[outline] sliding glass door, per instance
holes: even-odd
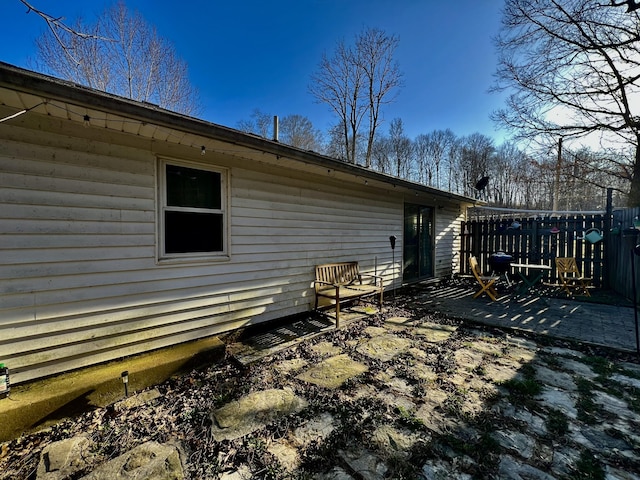
[[[425,206],[413,204],[405,204],[404,213],[403,278],[403,282],[411,282],[433,277],[433,253],[434,249],[433,240],[433,208]]]

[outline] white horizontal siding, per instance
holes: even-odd
[[[246,255],[251,263],[264,262],[264,268],[270,268],[273,262],[278,262],[278,253],[284,262],[292,258],[303,259],[310,268],[317,264],[353,260],[359,262],[363,272],[372,273],[377,260],[381,272],[382,264],[392,262],[388,239],[389,235],[402,232],[402,197],[391,198],[369,193],[364,190],[355,191],[335,182],[321,183],[312,179],[300,180],[288,179],[289,186],[279,186],[275,190],[269,186],[279,181],[274,174],[245,171],[241,179],[234,179],[234,189],[232,225],[234,259],[242,262]]]
[[[435,229],[435,276],[439,278],[445,278],[450,277],[455,272],[459,271],[459,255],[461,242],[460,229],[461,221],[465,218],[458,205],[448,205],[436,210]]]
[[[244,160],[231,169],[230,234],[230,262],[196,264],[156,264],[156,211],[155,156],[147,151],[120,145],[114,135],[109,143],[4,126],[0,135],[6,135],[0,155],[0,353],[0,360],[10,365],[13,381],[21,382],[57,372],[202,337],[241,326],[308,310],[314,299],[311,289],[315,264],[350,260],[359,261],[364,272],[385,273],[387,286],[391,282],[389,235],[402,236],[402,197],[300,173],[255,164],[256,172]],[[396,273],[402,253],[396,250]],[[220,163],[227,167],[231,160],[220,157]],[[208,153],[207,161],[216,163]]]

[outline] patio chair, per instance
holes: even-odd
[[[584,277],[577,266],[576,259],[573,257],[557,257],[555,261],[561,288],[570,296],[572,295],[572,290],[581,290],[585,295],[590,297],[590,294],[587,288],[591,283],[592,279],[588,277]]]
[[[472,255],[469,258],[469,262],[471,270],[474,276],[481,287],[481,289],[477,292],[475,294],[473,298],[478,298],[481,294],[486,293],[492,301],[496,301],[498,295],[496,290],[494,284],[499,278],[499,276],[492,276],[482,275],[477,261],[476,257]]]

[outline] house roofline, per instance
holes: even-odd
[[[235,129],[167,110],[155,105],[136,101],[21,68],[0,61],[0,86],[8,87],[26,93],[44,96],[48,99],[69,102],[114,114],[127,116],[142,122],[150,122],[166,128],[181,130],[215,140],[222,141],[307,163],[316,165],[401,187],[418,192],[471,204],[484,204],[484,202],[465,196],[438,189],[375,171],[314,152],[304,150],[243,132]]]

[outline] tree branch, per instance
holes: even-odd
[[[616,4],[615,0],[611,0],[611,6],[616,6],[614,7],[627,5],[627,12],[632,12],[638,9],[640,9],[640,3],[635,1],[636,0],[624,0],[617,3]]]
[[[66,32],[81,38],[89,38],[105,40],[110,40],[105,38],[80,32],[73,29],[62,22],[65,17],[58,17],[56,18],[42,11],[37,9],[25,0],[18,0],[27,7],[27,14],[32,11],[39,16],[43,18],[56,37],[59,38],[55,33],[54,29],[60,29]]]
[[[71,61],[77,65],[81,64],[80,63],[71,52],[71,50],[63,41],[58,32],[60,30],[83,39],[96,39],[109,41],[113,40],[102,37],[81,32],[70,27],[63,23],[63,17],[58,17],[56,18],[36,8],[27,1],[25,0],[18,0],[27,7],[27,14],[32,12],[44,19],[52,34],[63,50],[65,54]]]

